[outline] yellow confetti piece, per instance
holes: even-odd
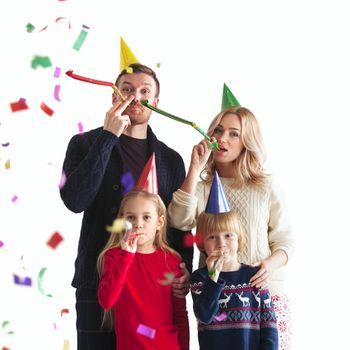
[[[64,340],[63,346],[63,350],[69,350],[70,348],[69,340]]]
[[[123,218],[118,218],[113,221],[112,226],[107,226],[106,229],[108,232],[115,233],[121,233],[125,228],[125,219]]]
[[[157,63],[156,66],[158,68],[162,67],[161,66],[161,63]]]
[[[5,163],[5,168],[6,170],[10,168],[11,167],[10,163],[10,159],[8,159]]]

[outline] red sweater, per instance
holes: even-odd
[[[131,253],[119,248],[112,248],[105,253],[103,272],[100,280],[98,290],[98,299],[101,306],[105,309],[114,308],[115,331],[117,335],[117,350],[146,350],[150,349],[185,350],[189,349],[189,329],[185,298],[179,298],[172,296],[171,285],[162,285],[159,281],[165,281],[164,273],[173,272],[177,277],[181,275],[179,266],[181,259],[170,252],[166,253],[160,249],[151,254]],[[149,331],[145,333],[139,330],[148,327]]]

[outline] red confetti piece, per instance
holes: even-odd
[[[6,347],[2,347],[2,350],[11,350],[11,349]]]
[[[50,116],[52,116],[54,113],[54,111],[49,107],[44,103],[46,102],[42,102],[40,105],[40,107],[44,112]]]
[[[56,233],[55,231],[47,242],[47,245],[51,247],[52,249],[56,249],[59,244],[63,241],[63,238],[57,230]]]
[[[156,330],[145,325],[141,324],[139,324],[137,328],[137,333],[141,334],[149,338],[153,339],[155,336]]]
[[[197,235],[192,235],[194,234],[190,233],[186,235],[185,234],[184,241],[184,246],[187,247],[192,247],[194,244],[195,242],[197,245],[201,245],[202,241],[201,236]]]
[[[59,95],[60,89],[60,85],[55,85],[54,92],[54,97],[57,101],[61,101]]]
[[[69,313],[69,309],[65,308],[61,310],[61,317],[62,317],[64,313]]]
[[[57,23],[62,20],[64,19],[68,20],[69,25],[68,26],[69,29],[71,29],[71,22],[65,17],[58,17],[57,19],[56,17],[55,23]]]
[[[22,110],[28,109],[28,107],[25,99],[21,99],[17,102],[10,103],[10,107],[12,111],[12,112],[16,112]]]

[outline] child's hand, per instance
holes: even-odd
[[[215,282],[217,282],[218,278],[219,275],[222,270],[226,254],[226,251],[219,250],[215,250],[207,257],[206,262],[209,273],[209,277]]]
[[[135,253],[137,249],[137,242],[141,235],[138,233],[132,233],[128,235],[128,236],[121,240],[121,249],[133,253]]]

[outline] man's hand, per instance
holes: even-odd
[[[189,286],[190,274],[186,267],[185,262],[184,264],[183,262],[179,265],[182,273],[183,274],[179,277],[174,279],[172,283],[172,291],[175,296],[179,298],[185,298],[189,291]]]

